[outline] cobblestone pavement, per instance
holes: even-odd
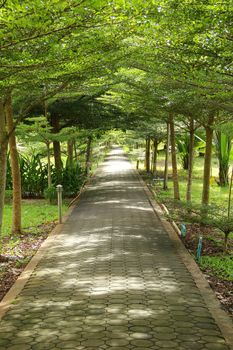
[[[34,272],[16,301],[0,323],[0,349],[24,350],[31,349],[84,349],[139,350],[154,349],[223,350],[228,349],[218,327],[209,312],[190,274],[176,253],[168,236],[152,209],[141,185],[131,168],[130,164],[119,149],[114,149],[110,155],[64,226],[64,228]]]

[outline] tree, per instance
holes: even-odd
[[[12,234],[21,234],[21,196],[22,198],[21,189],[21,178],[19,161],[15,135],[13,115],[12,107],[12,103],[11,92],[7,96],[5,103],[5,111],[9,141],[10,156],[11,164],[11,168],[13,188],[13,199],[12,204],[13,202],[12,223]]]
[[[233,126],[230,122],[219,126],[215,131],[215,135],[216,153],[218,158],[219,164],[219,179],[218,183],[221,187],[226,186],[228,185],[229,161],[230,161],[231,149],[231,145],[233,137]]]
[[[0,99],[0,233],[1,235],[2,227],[3,216],[4,204],[5,195],[6,177],[6,173],[7,155],[8,141],[7,128],[5,115],[4,102],[5,102],[1,97]]]

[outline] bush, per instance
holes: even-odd
[[[20,163],[21,174],[22,196],[28,198],[39,197],[43,197],[44,190],[47,186],[47,165],[42,163],[40,154],[37,154],[30,157],[26,157],[21,155],[19,159]]]
[[[77,194],[81,187],[85,179],[85,175],[84,171],[80,166],[78,162],[76,162],[71,165],[67,164],[65,168],[59,174],[55,174],[54,182],[56,185],[61,184],[63,187],[63,195],[67,197],[71,197]]]
[[[83,170],[80,165],[76,160],[72,165],[66,164],[65,168],[58,172],[57,173],[54,167],[55,166],[51,166],[51,173],[53,186],[48,189],[47,165],[40,160],[44,155],[38,154],[31,156],[24,156],[20,155],[19,158],[21,173],[22,195],[23,198],[40,198],[44,197],[50,201],[50,202],[54,202],[56,198],[56,185],[61,184],[63,187],[63,195],[69,197],[76,195],[81,187],[85,179],[85,175]],[[12,190],[11,169],[9,159],[8,159],[7,190]],[[10,193],[9,195],[7,200],[10,200]]]
[[[10,204],[12,202],[13,196],[13,191],[11,190],[6,190],[5,193],[5,204]]]
[[[51,186],[47,188],[44,191],[44,195],[45,199],[47,199],[48,200],[50,204],[56,204],[57,200],[57,193],[56,188],[55,186]]]

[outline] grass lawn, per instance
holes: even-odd
[[[230,281],[233,281],[233,260],[231,256],[203,256],[200,260],[200,266],[204,269],[210,269],[214,274],[220,278],[223,278]]]
[[[210,193],[210,203],[217,205],[223,206],[227,206],[228,198],[228,188],[222,188],[215,182],[214,178],[218,177],[218,162],[215,156],[212,160],[211,176],[212,176],[211,182]],[[203,178],[204,158],[202,157],[196,157],[194,162],[193,177],[192,199],[194,204],[200,204],[202,195]],[[178,158],[178,168],[179,178],[180,192],[181,200],[185,200],[186,193],[187,179],[187,171],[182,169],[181,165]],[[168,191],[160,191],[162,184],[156,186],[157,189],[161,198],[173,198],[173,184],[171,179],[172,173],[172,169],[171,162],[169,162],[169,172]],[[164,165],[164,161],[165,157],[164,152],[159,152],[158,157],[158,164],[157,169],[159,177],[163,177]],[[145,170],[144,161],[140,161],[139,166],[139,170]],[[136,168],[136,162],[133,158],[133,163]]]
[[[223,188],[219,187],[216,183],[213,183],[210,188],[210,204],[212,203],[216,205],[223,206],[227,207],[228,201],[228,188]],[[202,193],[202,180],[198,179],[193,179],[192,194],[192,200],[193,204],[199,204],[201,203]],[[161,190],[162,185],[161,187],[157,186],[156,187],[159,192],[159,196],[162,198],[173,198],[173,185],[172,180],[168,180],[168,190],[166,191]],[[186,179],[182,178],[181,178],[179,182],[181,200],[185,202],[186,195],[186,191],[187,183]]]
[[[39,225],[50,222],[58,220],[58,210],[56,205],[52,205],[48,204],[46,200],[35,200],[22,200],[22,225],[23,231],[32,231],[36,233],[36,227]],[[12,207],[10,204],[6,204],[4,208],[3,227],[2,232],[2,236],[6,236],[10,234],[11,230],[12,212]],[[63,204],[63,214],[67,209],[67,204]]]

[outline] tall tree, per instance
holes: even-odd
[[[208,122],[205,126],[206,140],[205,157],[204,162],[203,185],[202,198],[202,204],[207,205],[209,204],[210,180],[211,172],[212,146],[214,129],[214,121],[215,115],[212,111],[208,118]]]
[[[0,235],[2,231],[3,214],[4,206],[5,193],[6,179],[6,170],[7,158],[8,138],[6,120],[5,114],[4,103],[5,102],[2,97],[1,99],[0,97]]]
[[[171,149],[172,165],[173,183],[174,195],[174,199],[179,200],[180,200],[179,185],[178,172],[177,167],[176,150],[175,131],[174,122],[174,118],[173,113],[170,113],[169,119],[170,131]]]
[[[9,146],[10,152],[11,170],[12,174],[13,192],[13,203],[12,224],[12,233],[17,234],[21,234],[21,199],[22,195],[21,190],[21,176],[20,169],[16,139],[14,127],[11,92],[6,96],[5,107],[5,111],[7,126],[9,137]]]

